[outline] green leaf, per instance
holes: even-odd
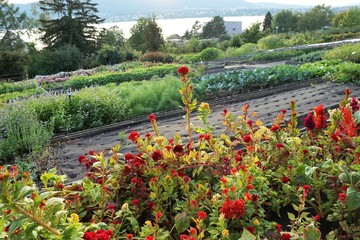
[[[305,168],[305,175],[310,176],[319,168],[317,167],[309,167],[309,166]]]
[[[25,219],[24,218],[20,218],[15,220],[11,223],[8,234],[9,236],[13,234],[15,230],[16,230],[22,226]]]
[[[20,190],[20,193],[19,198],[23,197],[27,195],[36,190],[36,189],[35,187],[25,186]]]
[[[353,114],[353,118],[354,118],[356,124],[359,124],[360,122],[360,110],[358,111],[357,111]]]
[[[46,202],[46,206],[53,206],[62,205],[64,204],[64,200],[65,199],[61,198],[54,197],[49,199]]]
[[[288,214],[287,212],[289,220],[295,220],[295,215],[292,213],[288,212]]]
[[[317,229],[314,225],[310,225],[306,227],[305,227],[303,235],[304,235],[304,239],[307,240],[320,240],[321,238],[321,233],[319,229]]]
[[[353,211],[359,208],[360,208],[360,192],[359,192],[353,187],[348,187],[347,190],[347,196],[346,194],[347,202],[347,206],[349,211]]]
[[[247,230],[244,228],[243,231],[243,233],[240,239],[238,240],[256,240],[256,236],[255,236]]]
[[[190,225],[190,219],[185,212],[184,212],[177,214],[175,217],[175,227],[177,231],[179,234],[185,231]]]

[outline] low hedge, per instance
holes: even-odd
[[[175,74],[177,69],[180,66],[176,64],[169,64],[171,65],[166,65],[153,67],[144,69],[136,69],[132,71],[126,72],[103,73],[90,76],[75,77],[70,79],[63,84],[66,89],[72,88],[73,89],[79,89],[96,85],[105,85],[111,83],[119,83],[131,81],[137,81],[149,79],[154,76],[164,76],[168,74]]]

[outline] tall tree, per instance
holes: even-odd
[[[215,38],[219,37],[224,34],[226,34],[225,23],[223,18],[219,16],[215,16],[214,18],[203,27],[202,36],[202,38]]]
[[[8,0],[0,0],[0,31],[4,31],[6,32],[10,30],[17,30],[27,28],[29,27],[30,22],[25,12],[20,12],[18,7],[16,7],[12,4],[8,3]]]
[[[334,16],[334,13],[332,12],[330,7],[326,7],[323,3],[323,5],[318,5],[312,8],[312,9],[305,13],[300,15],[298,19],[298,31],[315,30],[320,29],[327,26],[331,26],[330,25]]]
[[[275,28],[276,32],[283,33],[281,32],[285,32],[296,31],[297,29],[297,15],[296,15],[290,10],[286,9],[279,12],[274,15],[273,27]]]
[[[53,13],[56,17],[50,20],[41,20],[42,26],[41,30],[45,32],[41,39],[47,44],[48,48],[57,48],[64,45],[69,45],[77,47],[83,52],[89,52],[94,50],[95,46],[97,30],[94,24],[100,24],[103,20],[96,15],[98,12],[96,3],[92,3],[91,0],[41,0],[39,2],[41,10]]]
[[[261,23],[259,22],[252,24],[249,28],[245,29],[243,33],[242,34],[242,40],[246,43],[257,43],[258,40],[263,37],[263,32],[261,32]]]
[[[163,46],[165,42],[162,33],[162,29],[158,25],[156,21],[155,17],[149,18],[145,18],[143,17],[138,19],[136,24],[130,29],[131,35],[129,39],[129,44],[135,49],[143,52],[150,51],[155,51],[159,50],[161,46]]]
[[[267,12],[264,19],[262,26],[263,26],[263,31],[270,31],[271,33],[272,29],[272,24],[273,18],[270,12]]]

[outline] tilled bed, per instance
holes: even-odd
[[[352,96],[356,97],[360,97],[360,86],[351,84],[345,84],[341,85],[330,82],[326,82],[318,80],[304,82],[300,84],[293,84],[241,94],[230,96],[225,96],[209,101],[212,111],[209,117],[209,122],[214,128],[213,135],[218,136],[226,131],[221,122],[223,110],[226,109],[235,115],[242,115],[242,106],[248,103],[250,106],[250,112],[256,112],[257,116],[253,120],[261,119],[265,125],[270,125],[276,116],[283,109],[289,110],[289,103],[294,99],[297,103],[297,110],[299,113],[299,124],[304,116],[316,106],[322,103],[325,108],[335,108],[344,97],[344,91],[348,88],[352,90]],[[90,150],[99,151],[107,150],[116,145],[121,144],[121,153],[136,152],[136,147],[126,138],[130,131],[138,131],[141,136],[152,131],[151,125],[145,116],[133,120],[89,130],[75,133],[65,136],[55,136],[51,149],[51,156],[46,164],[47,168],[52,167],[56,167],[59,173],[68,175],[70,182],[83,177],[84,170],[77,160],[80,155],[86,155]],[[170,112],[156,114],[160,132],[164,136],[170,138],[176,133],[185,138],[187,133],[185,120],[183,118],[184,113],[179,110]],[[192,122],[194,126],[203,126],[202,122],[197,118],[195,112],[192,116]],[[288,111],[285,117],[290,117],[290,111]],[[125,136],[121,140],[119,134]]]

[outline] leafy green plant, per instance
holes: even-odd
[[[312,52],[301,54],[303,55],[296,56],[291,58],[291,61],[303,63],[313,62],[320,61],[322,60],[324,55],[325,55],[325,51],[323,50],[319,50],[317,51]]]
[[[286,45],[283,38],[282,39],[281,35],[269,35],[267,36],[262,38],[258,40],[257,45],[259,50],[265,50],[278,48],[285,47]]]
[[[256,54],[252,57],[251,58],[252,61],[260,61],[279,60],[289,59],[292,57],[298,56],[304,54],[304,52],[300,50],[286,50],[282,51],[274,51],[270,52],[270,51],[265,52],[261,52]]]
[[[349,44],[334,48],[335,49],[330,50],[325,54],[323,58],[326,60],[339,59],[345,61],[349,61],[357,63],[360,63],[360,43],[357,43],[353,44]]]

